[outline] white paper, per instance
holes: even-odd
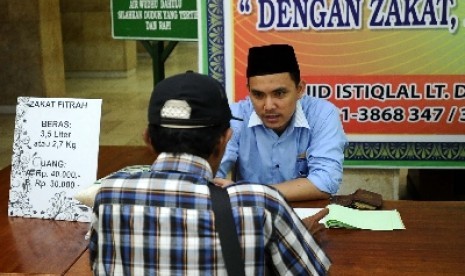
[[[299,217],[299,218],[303,219],[307,217],[311,216],[317,213],[323,209],[324,208],[293,208],[296,213]]]
[[[301,219],[314,215],[323,209],[324,208],[293,208],[296,213],[299,217]],[[326,216],[320,220],[319,223],[324,224],[325,224],[326,218],[328,216]]]
[[[98,99],[40,98],[19,97],[18,101],[15,127],[12,162],[11,183],[9,198],[8,215],[15,216],[74,221],[90,221],[92,209],[71,198],[75,193],[96,180],[100,128],[101,108],[102,101]]]

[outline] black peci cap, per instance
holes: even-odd
[[[256,76],[287,72],[296,72],[300,74],[300,70],[293,47],[286,44],[272,44],[263,46],[253,47],[249,49],[248,58],[247,70],[246,74],[247,78]]]
[[[220,125],[232,119],[241,120],[232,116],[225,91],[221,83],[211,77],[190,71],[167,78],[157,84],[151,96],[148,111],[148,123],[170,128],[197,128]]]

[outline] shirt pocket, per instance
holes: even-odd
[[[308,176],[308,170],[307,159],[302,157],[298,157],[296,161],[295,170],[294,174],[296,178],[304,178]]]

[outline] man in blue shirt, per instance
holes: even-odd
[[[94,202],[89,248],[91,265],[95,275],[228,275],[222,248],[215,222],[224,220],[212,211],[212,201],[208,186],[218,168],[228,140],[231,136],[230,121],[233,117],[223,88],[219,82],[207,76],[189,72],[168,78],[157,84],[151,96],[148,114],[149,125],[145,135],[146,141],[155,154],[156,159],[149,170],[136,172],[120,171],[103,180]],[[328,209],[301,221],[279,192],[271,186],[258,184],[226,186],[237,234],[246,275],[265,275],[266,267],[280,275],[325,275],[332,264],[312,235],[319,227],[318,221],[328,213]]]
[[[249,96],[244,100],[230,106],[235,117],[243,118],[243,122],[231,122],[233,136],[229,142],[214,183],[224,186],[232,182],[225,177],[234,167],[235,181],[272,184],[290,201],[324,199],[337,192],[342,180],[344,152],[347,141],[340,119],[339,110],[331,103],[325,100],[307,96],[305,92],[305,83],[300,77],[300,69],[292,46],[280,44],[249,48],[247,72]]]

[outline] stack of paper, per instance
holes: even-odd
[[[385,230],[406,229],[397,210],[359,210],[332,204],[328,206],[329,212],[325,219],[325,223],[326,227],[339,228],[353,228],[375,230]]]
[[[343,228],[356,229],[379,230],[389,231],[399,229],[406,229],[397,210],[358,210],[334,204],[331,204],[326,207],[329,208],[329,214],[319,222],[324,224],[328,228]],[[319,208],[296,208],[294,209],[300,218],[304,218],[312,215],[322,209]]]

